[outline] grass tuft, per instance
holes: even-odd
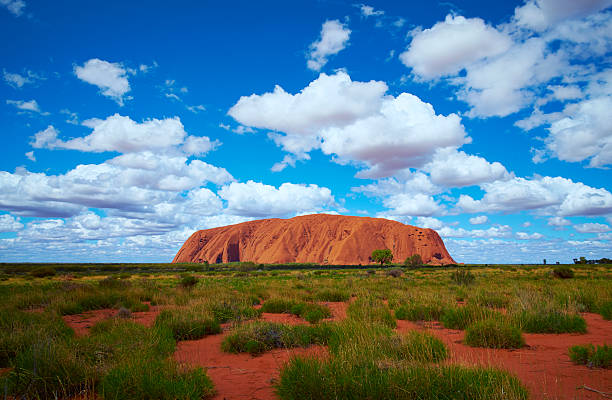
[[[465,336],[465,343],[470,346],[475,347],[497,348],[514,349],[520,348],[524,346],[525,342],[520,330],[518,328],[498,319],[489,319],[477,322],[467,328]]]
[[[612,348],[606,344],[596,347],[591,344],[581,345],[572,346],[569,350],[570,359],[576,364],[582,364],[592,368],[610,368],[612,365]]]

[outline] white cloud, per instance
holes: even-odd
[[[127,72],[120,63],[112,63],[95,58],[89,60],[82,66],[74,66],[74,74],[83,81],[94,85],[101,89],[101,94],[114,100],[122,107],[125,99],[125,94],[130,91],[130,86],[127,77]]]
[[[525,5],[516,8],[514,18],[517,25],[538,31],[546,29],[554,24],[567,19],[581,17],[604,9],[612,5],[612,0],[528,0]]]
[[[28,151],[30,152],[26,152],[25,155],[28,159],[34,162],[36,161],[36,159],[33,151]]]
[[[576,231],[583,233],[604,233],[610,231],[611,229],[609,225],[598,223],[585,223],[581,224],[578,224],[573,226]]]
[[[497,55],[502,53],[509,49],[512,43],[511,39],[505,34],[488,25],[481,18],[470,18],[448,15],[444,22],[439,22],[431,28],[414,32],[412,40],[407,50],[400,54],[400,60],[407,66],[412,68],[413,72],[418,76],[425,79],[432,79],[443,76],[456,74],[469,65],[481,59]]]
[[[515,236],[516,236],[517,239],[522,240],[538,240],[543,238],[544,236],[541,234],[536,232],[531,234],[526,232],[517,232]]]
[[[365,18],[372,16],[380,16],[384,15],[384,11],[380,10],[375,10],[372,6],[364,5],[366,4],[362,4],[359,6],[362,16],[367,17]]]
[[[22,229],[24,226],[18,219],[9,214],[2,214],[0,217],[0,232],[16,232]]]
[[[503,165],[498,162],[489,163],[488,161],[481,157],[470,155],[452,148],[444,148],[436,151],[431,162],[424,166],[423,170],[429,172],[432,183],[449,187],[459,187],[470,186],[498,180],[508,180],[511,176]]]
[[[227,213],[236,215],[252,217],[263,217],[282,216],[313,211],[320,211],[335,205],[335,201],[329,189],[312,184],[310,185],[283,183],[278,188],[249,180],[245,183],[233,182],[221,188],[218,193],[220,197],[227,201]]]
[[[24,75],[17,73],[10,73],[3,69],[3,78],[6,83],[11,86],[18,89],[22,87],[27,84],[31,84],[38,80],[44,80],[45,78],[33,72],[28,70],[24,71]]]
[[[548,219],[547,225],[557,227],[562,227],[566,226],[571,225],[570,221],[564,218],[557,216]]]
[[[383,200],[384,206],[388,208],[390,214],[405,216],[426,216],[439,215],[444,213],[444,208],[431,196],[420,193],[413,194],[405,193],[392,195]]]
[[[9,12],[16,16],[20,16],[23,14],[23,10],[26,6],[26,4],[24,0],[0,0],[0,5],[4,6]]]
[[[482,185],[485,193],[481,200],[475,200],[470,196],[462,194],[457,203],[457,207],[466,212],[499,212],[529,210],[538,210],[542,213],[563,216],[588,215],[604,215],[612,212],[612,194],[603,188],[595,188],[561,177],[538,177],[530,180],[518,177],[508,181],[498,181]]]
[[[507,225],[496,225],[485,230],[481,229],[468,230],[461,228],[452,228],[446,226],[436,231],[443,237],[448,238],[469,238],[467,237],[476,238],[504,238],[511,237],[512,233],[511,227]]]
[[[432,106],[409,93],[403,93],[395,97],[385,94],[387,87],[384,82],[353,82],[345,72],[338,72],[333,75],[322,74],[299,93],[292,96],[277,85],[273,93],[243,97],[229,110],[228,114],[245,126],[274,130],[285,134],[272,134],[271,138],[286,151],[293,154],[297,159],[306,159],[308,152],[319,148],[326,154],[334,156],[334,161],[341,163],[354,162],[366,167],[368,171],[360,171],[358,177],[378,177],[389,176],[399,170],[423,165],[439,147],[457,147],[470,142],[458,116],[454,113],[447,116],[436,114]]]
[[[473,225],[484,224],[488,222],[488,217],[485,215],[480,215],[469,219],[469,223]]]
[[[207,111],[206,110],[205,106],[201,105],[196,105],[194,106],[187,106],[187,109],[192,112],[197,114],[198,113],[205,111]]]
[[[18,109],[27,112],[33,112],[38,113],[42,115],[49,115],[49,112],[42,112],[36,100],[25,101],[17,100],[6,100],[6,104],[13,105]]]
[[[419,217],[418,216],[416,225],[420,227],[432,229],[436,230],[441,229],[444,225],[442,221],[438,219],[431,217]]]
[[[191,155],[196,154],[200,155],[208,152],[218,145],[218,142],[213,142],[207,137],[200,137],[190,136],[186,133],[179,117],[167,118],[162,120],[154,119],[145,120],[141,123],[136,122],[128,117],[115,114],[103,120],[95,119],[84,121],[83,125],[93,128],[93,132],[89,135],[64,141],[57,137],[58,131],[52,126],[35,134],[34,139],[31,143],[34,148],[60,148],[91,152],[98,152],[113,151],[123,153],[133,153],[147,151],[177,152],[179,148],[186,154]]]
[[[612,112],[612,96],[603,96],[567,106],[565,111],[566,117],[552,123],[548,129],[550,133],[546,140],[546,148],[558,158],[565,161],[576,162],[588,159],[590,167],[601,167],[612,164]]]
[[[323,23],[319,39],[310,45],[310,51],[307,62],[308,68],[315,71],[319,71],[328,61],[329,56],[337,54],[347,46],[351,31],[347,26],[343,24],[338,20],[329,20]]]

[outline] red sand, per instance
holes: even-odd
[[[99,310],[88,311],[81,314],[71,315],[67,315],[62,317],[66,324],[72,328],[78,336],[88,335],[90,328],[98,322],[115,317],[117,314],[118,310],[112,309],[101,309]],[[160,311],[159,306],[150,306],[149,311],[141,312],[133,312],[131,315],[131,319],[135,322],[140,323],[146,326],[151,327]]]
[[[604,320],[599,314],[582,314],[586,321],[588,332],[584,334],[524,334],[527,346],[518,350],[503,350],[475,348],[463,344],[464,331],[445,329],[438,323],[417,324],[407,321],[398,321],[398,332],[405,332],[412,329],[427,330],[439,337],[447,344],[451,352],[450,362],[466,365],[491,365],[508,371],[516,375],[528,388],[532,399],[603,399],[603,395],[583,389],[583,385],[607,393],[612,392],[612,370],[592,369],[572,363],[568,355],[568,348],[574,345],[591,343],[595,345],[612,344],[612,322]]]

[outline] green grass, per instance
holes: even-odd
[[[260,310],[267,313],[289,313],[300,317],[311,323],[316,323],[323,319],[331,317],[331,310],[327,306],[311,303],[300,302],[295,300],[287,299],[274,298],[266,301]]]
[[[395,317],[400,320],[421,321],[428,321],[439,320],[442,314],[443,308],[441,304],[423,304],[414,302],[407,304],[403,304],[395,310]]]
[[[230,321],[241,321],[253,319],[259,317],[262,311],[256,309],[251,306],[239,301],[221,301],[211,304],[211,310],[214,317],[219,323],[224,323]]]
[[[350,297],[350,293],[344,290],[336,289],[320,289],[315,295],[315,299],[320,301],[337,302],[343,302],[347,301]]]
[[[98,392],[104,399],[125,400],[154,399],[197,400],[211,398],[215,392],[213,383],[202,368],[187,370],[168,360],[158,360],[141,360],[126,362],[118,365],[109,371],[99,384]]]
[[[531,311],[524,311],[515,315],[515,323],[520,327],[523,332],[530,333],[586,333],[587,328],[585,320],[579,315],[556,310],[546,311],[540,311],[535,310]]]
[[[612,320],[612,301],[610,301],[603,303],[599,308],[599,312],[605,320]]]
[[[263,321],[256,321],[238,327],[230,334],[226,336],[222,343],[222,350],[231,353],[241,353],[245,352],[255,355],[277,348],[307,347],[312,344],[324,344],[328,341],[331,331],[330,326],[326,324],[312,325],[299,325],[293,326]]]
[[[215,319],[213,314],[207,310],[181,309],[174,309],[170,310],[162,310],[155,320],[155,326],[160,327],[166,327],[172,332],[173,336],[176,340],[192,340],[199,339],[208,335],[220,333],[221,329],[219,322]]]
[[[380,300],[370,297],[366,297],[360,298],[349,304],[347,311],[347,318],[364,323],[379,323],[392,328],[396,328],[396,321],[387,305]]]
[[[528,399],[528,392],[516,378],[506,372],[490,368],[478,368],[459,366],[441,366],[409,365],[382,368],[376,362],[365,362],[361,364],[347,364],[338,359],[324,360],[314,358],[294,357],[281,369],[277,392],[282,400],[305,399],[337,400],[362,399],[398,400],[409,399],[430,400],[439,399],[475,400],[496,399]]]
[[[470,346],[475,347],[498,348],[513,349],[522,348],[525,344],[521,331],[515,326],[511,325],[504,321],[497,319],[489,319],[477,322],[467,328],[465,335],[465,343]]]
[[[571,360],[576,364],[582,364],[594,368],[610,368],[612,365],[612,348],[606,344],[596,347],[591,344],[586,345],[576,345],[569,348],[569,355]]]
[[[448,307],[444,310],[440,318],[440,320],[444,327],[450,329],[458,329],[463,330],[477,321],[488,319],[500,315],[500,314],[487,308],[469,304],[465,306]]]

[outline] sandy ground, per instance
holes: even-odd
[[[584,313],[588,331],[584,334],[524,334],[527,346],[518,350],[501,350],[473,348],[463,344],[464,331],[445,329],[438,322],[426,323],[415,323],[407,321],[398,321],[397,331],[401,334],[413,329],[429,331],[443,340],[450,349],[451,355],[449,362],[467,365],[482,365],[499,367],[516,375],[528,388],[533,399],[602,399],[607,398],[598,393],[584,389],[584,386],[606,393],[612,393],[612,370],[596,369],[575,365],[571,362],[567,353],[570,346],[578,344],[612,344],[612,321],[606,321],[598,314]],[[280,367],[295,354],[306,355],[327,356],[326,347],[316,346],[305,349],[289,349],[275,350],[256,357],[246,354],[229,354],[221,352],[221,343],[229,331],[230,324],[225,324],[223,333],[209,336],[199,340],[179,342],[174,357],[179,362],[207,368],[217,390],[216,399],[276,399],[273,386],[278,377]],[[99,310],[63,318],[80,335],[86,334],[91,326],[100,320],[115,317],[117,310]],[[261,320],[292,324],[307,324],[304,320],[293,315],[263,313]],[[159,311],[159,307],[151,307],[151,311],[132,313],[132,319],[151,327]],[[347,303],[328,303],[333,315],[329,320],[341,320],[346,318]]]

